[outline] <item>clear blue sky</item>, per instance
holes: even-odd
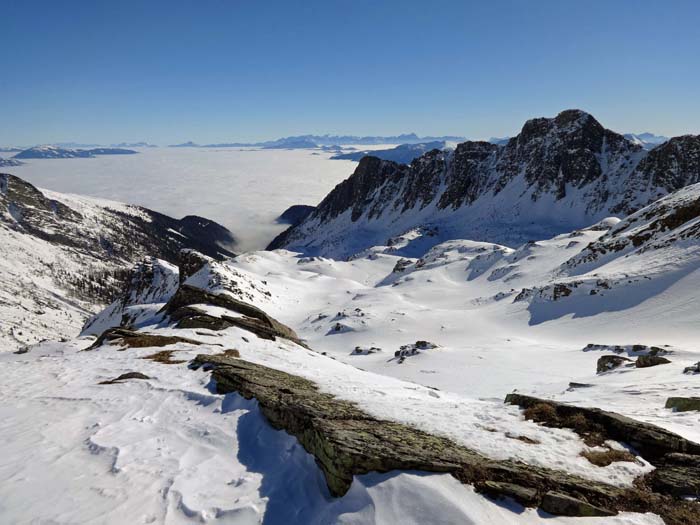
[[[578,107],[593,113],[604,125],[619,131],[649,131],[670,135],[700,132],[700,2],[692,1],[417,1],[271,1],[205,0],[65,1],[1,0],[0,144],[27,144],[62,141],[101,142],[146,140],[162,144],[191,140],[198,142],[256,140],[303,133],[390,134],[413,131],[422,134],[455,134],[476,138],[515,134],[527,117],[553,115],[563,108]]]

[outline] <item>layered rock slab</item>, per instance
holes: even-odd
[[[414,470],[449,473],[464,484],[472,484],[486,493],[514,498],[524,505],[546,507],[551,510],[557,507],[548,503],[566,500],[566,513],[578,515],[608,515],[620,511],[653,512],[661,515],[668,525],[687,524],[687,516],[696,515],[699,509],[697,504],[657,493],[643,485],[638,488],[623,488],[581,478],[567,473],[510,460],[493,460],[443,437],[429,434],[400,423],[378,419],[365,413],[354,404],[320,391],[311,381],[284,372],[238,359],[224,356],[199,355],[191,364],[191,368],[211,370],[216,390],[220,394],[237,393],[248,399],[256,399],[262,412],[274,428],[283,430],[296,437],[308,452],[314,456],[325,477],[331,494],[341,496],[347,492],[355,475],[396,470]]]

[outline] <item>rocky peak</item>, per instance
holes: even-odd
[[[364,205],[372,196],[374,191],[386,181],[399,179],[409,171],[408,167],[389,161],[385,161],[369,155],[361,160],[352,176],[339,184],[335,188],[321,203],[311,217],[317,217],[324,222],[335,217],[352,207],[351,220],[356,221],[364,212]]]
[[[184,249],[180,251],[178,258],[179,276],[179,283],[183,284],[185,280],[199,271],[207,264],[209,264],[213,259],[205,256],[195,250],[189,249]]]
[[[667,194],[700,180],[700,138],[692,136],[677,137],[649,151],[620,134],[604,128],[591,114],[571,108],[552,118],[533,118],[524,124],[521,133],[503,145],[471,141],[459,144],[453,152],[431,151],[416,159],[408,166],[368,157],[364,158],[350,177],[335,188],[307,218],[278,236],[268,248],[292,248],[319,255],[345,258],[374,245],[384,245],[388,239],[418,228],[441,231],[434,239],[436,244],[448,239],[465,238],[514,246],[534,238],[545,238],[595,223],[606,217],[628,215]]]
[[[579,188],[607,175],[606,171],[609,166],[619,167],[623,170],[632,170],[638,159],[634,156],[643,149],[621,135],[606,129],[591,115],[580,110],[566,110],[551,118],[538,118],[527,121],[523,127],[521,133],[506,145],[497,167],[500,174],[499,188],[503,187],[520,173],[524,173],[527,183],[535,186],[535,196],[548,192],[554,192],[557,199],[565,198],[568,186]]]

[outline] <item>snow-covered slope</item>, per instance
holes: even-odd
[[[700,138],[696,136],[677,137],[648,152],[623,136],[604,128],[590,114],[577,110],[567,110],[552,118],[538,118],[526,122],[520,134],[503,146],[484,142],[464,142],[452,152],[431,151],[406,166],[369,157],[363,160],[351,177],[336,187],[304,221],[278,236],[268,248],[288,248],[309,254],[343,258],[418,227],[434,230],[433,243],[455,238],[481,240],[514,246],[531,239],[540,239],[585,226],[611,215],[623,216],[670,192],[700,181]]]
[[[637,134],[633,133],[629,133],[624,135],[627,139],[639,145],[645,149],[649,150],[669,140],[668,137],[656,135],[652,133],[645,132]]]
[[[16,176],[0,174],[0,345],[3,351],[14,350],[46,338],[54,339],[76,335],[88,315],[104,307],[120,289],[133,264],[150,255],[175,262],[181,248],[195,248],[217,258],[233,255],[228,248],[233,241],[232,233],[207,219],[193,217],[177,220],[147,209],[113,202],[39,190]]]
[[[90,329],[126,324],[153,340],[152,345],[115,340],[84,351],[93,340],[89,335],[66,343],[42,343],[23,355],[3,354],[2,407],[5,468],[0,468],[0,515],[10,522],[38,521],[101,522],[332,524],[454,523],[532,525],[546,522],[559,525],[661,525],[664,521],[652,514],[625,513],[605,518],[558,518],[511,502],[493,502],[446,474],[397,471],[356,476],[347,495],[333,499],[313,458],[290,434],[272,429],[255,401],[236,394],[218,395],[206,372],[189,370],[186,363],[197,355],[230,352],[245,360],[313,381],[322,392],[353,403],[372,416],[442,436],[500,462],[511,458],[532,466],[550,468],[614,486],[632,487],[633,479],[654,469],[642,457],[598,467],[580,454],[596,450],[571,430],[545,427],[524,419],[517,408],[501,402],[514,386],[582,404],[605,406],[670,428],[691,439],[700,437],[696,418],[656,408],[662,378],[667,391],[692,390],[694,377],[681,374],[680,367],[699,356],[686,348],[674,348],[672,366],[595,374],[596,352],[584,352],[575,340],[556,339],[557,326],[548,334],[531,330],[521,303],[512,303],[513,287],[546,281],[557,267],[604,234],[609,222],[515,250],[487,243],[452,241],[435,247],[422,259],[404,260],[380,247],[350,262],[304,257],[285,251],[252,253],[221,262],[188,254],[181,269],[155,260],[146,261],[126,294],[96,318]],[[271,340],[239,326],[182,327],[174,296],[187,288],[222,297],[259,307],[296,329],[314,350],[281,336]],[[192,300],[191,306],[210,321],[232,319],[241,315],[222,306]],[[128,372],[138,372],[149,377],[99,385]],[[584,379],[594,386],[567,390],[568,381]],[[395,358],[393,349],[421,338],[429,344],[418,342]],[[43,496],[28,507],[27,496],[39,490]],[[158,337],[181,337],[162,347]],[[629,338],[624,326],[618,326],[618,340]],[[629,388],[630,380],[639,383],[634,393]]]
[[[333,156],[331,159],[338,160],[346,160],[359,161],[364,157],[370,155],[378,158],[403,164],[409,164],[416,158],[434,149],[443,150],[455,146],[445,141],[435,141],[433,142],[410,144],[403,144],[390,149],[357,151],[348,153],[341,153]]]

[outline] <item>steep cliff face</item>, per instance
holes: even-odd
[[[347,257],[370,246],[385,244],[387,239],[418,227],[427,227],[436,232],[435,243],[451,238],[467,238],[514,245],[535,238],[543,238],[591,224],[611,215],[626,215],[670,192],[697,181],[700,177],[700,137],[688,136],[675,138],[649,152],[623,136],[605,128],[592,116],[580,110],[567,110],[552,118],[537,118],[526,122],[520,134],[503,145],[480,142],[464,142],[451,152],[433,150],[415,160],[408,166],[372,158],[363,159],[352,176],[336,187],[304,221],[284,232],[270,244],[269,249],[287,248],[339,258]]]

